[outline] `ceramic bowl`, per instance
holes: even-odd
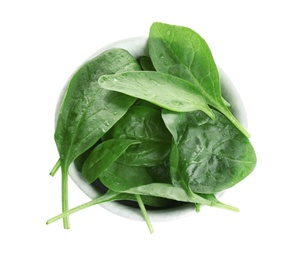
[[[224,98],[232,105],[232,112],[245,128],[247,126],[247,119],[245,110],[238,92],[229,78],[221,68],[219,68],[221,87]],[[104,51],[111,48],[121,48],[127,50],[132,55],[137,58],[143,55],[148,55],[147,44],[147,37],[136,37],[132,38],[126,39],[112,43],[102,48],[96,52],[88,59],[86,61],[95,57]],[[191,215],[196,211],[192,204],[182,205],[167,209],[162,209],[148,210],[148,213],[152,221],[168,221]],[[86,183],[82,177],[80,172],[76,169],[75,163],[71,163],[69,170],[69,175],[74,182],[90,199],[94,199],[102,194],[100,187]],[[136,208],[116,202],[108,202],[99,205],[113,213],[123,217],[135,220],[143,220],[141,213],[139,208]],[[68,84],[69,80],[68,81],[63,89],[58,101],[56,112],[55,121],[57,117],[59,106],[62,100],[63,95]]]

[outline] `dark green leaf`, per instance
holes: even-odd
[[[82,169],[82,174],[87,183],[91,183],[95,181],[99,177],[101,173],[113,164],[126,150],[131,145],[139,143],[140,142],[135,140],[121,139],[112,139],[105,141],[95,147],[85,162]]]
[[[170,171],[170,167],[169,160],[168,160],[157,166],[149,167],[145,168],[147,169],[147,171],[152,178],[155,179],[156,182],[161,183],[167,183],[171,184]]]
[[[148,40],[148,44],[150,56],[156,70],[159,72],[165,73],[182,78],[194,84],[206,100],[208,104],[214,107],[220,111],[242,132],[248,137],[249,135],[243,127],[231,113],[224,101],[221,94],[220,80],[218,70],[209,47],[203,38],[198,34],[189,28],[161,23],[154,23],[151,27]]]
[[[161,112],[150,107],[142,106],[133,106],[128,111],[110,130],[103,138],[105,140],[110,138],[115,139],[133,139],[138,140],[142,143],[129,147],[118,159],[118,162],[132,166],[155,166],[160,164],[167,159],[170,151],[171,135],[165,126],[161,116]]]
[[[104,135],[103,139],[133,139],[138,140],[142,142],[149,141],[160,142],[164,142],[171,143],[171,135],[168,130],[165,126],[164,122],[161,116],[161,112],[154,109],[150,107],[142,106],[134,106],[129,108],[128,112],[111,128],[109,132]]]
[[[173,136],[174,144],[171,152],[170,161],[173,168],[171,174],[174,183],[178,183],[182,186],[188,186],[193,192],[211,194],[224,190],[233,186],[250,174],[254,168],[256,163],[256,156],[253,148],[249,140],[222,114],[217,111],[214,111],[217,120],[212,120],[199,111],[188,113],[179,114],[164,110],[163,117],[166,125]]]
[[[165,142],[160,142],[149,141],[137,144],[136,144],[130,147],[119,157],[117,161],[120,163],[131,166],[155,166],[159,165],[169,158],[170,150],[170,144]]]
[[[118,163],[114,163],[114,164],[104,171],[99,177],[101,181],[105,186],[114,191],[119,192],[135,187],[147,184],[154,182],[154,180],[148,173],[144,167],[134,167],[126,166],[122,164]]]
[[[140,70],[139,66],[133,57],[125,51],[120,49],[113,49],[105,52],[84,64],[73,76],[70,81],[60,108],[55,134],[55,139],[60,155],[61,161],[61,165],[63,172],[67,172],[68,167],[74,159],[96,143],[102,135],[112,127],[126,112],[130,106],[134,103],[135,99],[131,97],[115,92],[102,89],[98,83],[98,78],[104,74],[112,74],[119,71],[130,70]]]
[[[155,69],[150,58],[146,56],[143,56],[139,58],[139,62],[141,66],[144,71],[155,71]]]

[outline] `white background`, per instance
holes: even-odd
[[[0,259],[98,259],[103,257],[109,259],[221,259],[285,259],[284,189],[285,183],[284,160],[284,105],[285,71],[284,8],[281,0],[259,1],[189,1],[107,1],[6,1],[0,0],[0,88],[1,134],[0,231]],[[243,100],[247,112],[252,142],[256,150],[258,161],[257,167],[249,177],[225,193],[221,200],[240,208],[241,213],[234,213],[212,208],[203,208],[200,213],[181,220],[164,223],[153,223],[155,231],[151,236],[144,222],[131,221],[108,212],[98,205],[71,216],[71,230],[63,230],[61,220],[46,227],[46,220],[60,212],[60,174],[50,178],[49,173],[58,156],[53,138],[55,106],[61,89],[72,72],[87,58],[98,49],[111,42],[130,37],[148,35],[149,26],[155,21],[191,27],[206,39],[216,61],[231,78]],[[89,199],[70,180],[70,208],[85,202]]]

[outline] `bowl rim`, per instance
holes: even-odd
[[[218,66],[220,78],[222,93],[225,99],[231,103],[233,109],[233,113],[244,127],[247,128],[247,115],[243,103],[239,94],[233,83],[224,71]],[[79,66],[74,72],[85,63],[105,51],[112,48],[121,48],[127,50],[130,54],[136,58],[143,55],[148,55],[147,41],[147,37],[143,36],[127,38],[109,44],[96,51]],[[186,217],[195,213],[195,206],[192,204],[183,204],[183,205],[172,208],[148,210],[148,214],[151,220],[155,222],[170,221]],[[110,212],[122,217],[134,220],[143,220],[140,210],[117,202],[100,203],[99,205]],[[85,193],[92,200],[102,194],[83,179],[80,173],[76,168],[74,162],[70,166],[68,172],[70,177],[83,193]],[[72,74],[64,86],[59,96],[55,112],[55,126],[60,105],[69,82],[73,75]],[[221,192],[216,195],[221,196],[223,192]]]

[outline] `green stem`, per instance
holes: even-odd
[[[68,209],[68,174],[67,172],[62,170],[62,213],[65,214],[67,213]],[[63,219],[63,221],[64,229],[68,229],[70,228],[69,217],[68,215],[65,215]]]
[[[50,172],[50,175],[53,176],[55,175],[59,168],[60,168],[61,164],[60,157]]]
[[[117,197],[119,200],[119,196],[118,193],[109,193],[107,192],[106,194],[99,197],[100,198],[93,199],[93,200],[78,206],[69,210],[64,213],[58,215],[50,219],[46,222],[46,224],[50,224],[56,221],[69,215],[84,209],[94,205],[112,200],[115,200]]]
[[[251,137],[250,136],[250,135],[247,131],[235,117],[226,106],[221,106],[216,108],[227,117],[247,138]]]
[[[151,234],[154,232],[152,225],[146,210],[143,202],[140,196],[140,195],[135,194],[136,199],[140,208],[142,215],[147,224],[149,230]]]
[[[197,213],[200,212],[201,204],[199,203],[195,203],[195,209]]]
[[[194,193],[191,189],[189,185],[187,185],[184,181],[182,184],[182,187],[188,196],[190,201],[188,202],[193,202],[197,205],[198,204],[206,205],[211,206],[211,201],[208,200]],[[198,209],[196,205],[196,213],[197,211],[198,213],[197,208],[199,211],[199,206]]]

